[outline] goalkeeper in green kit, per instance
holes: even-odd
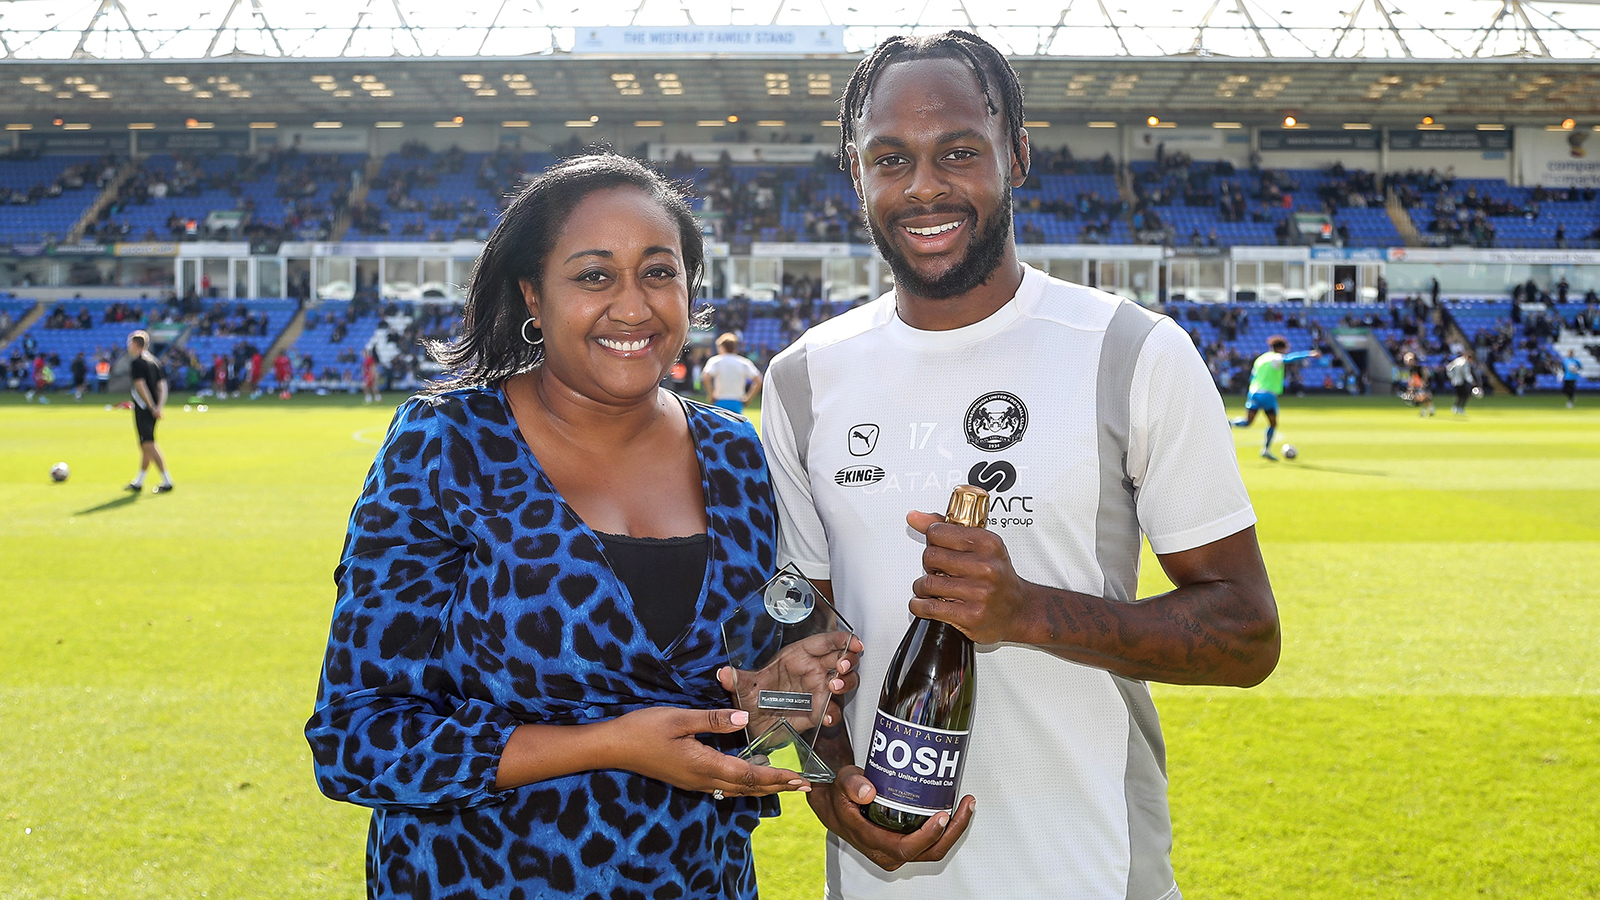
[[[1277,458],[1270,450],[1277,426],[1278,397],[1283,391],[1285,364],[1302,359],[1320,357],[1320,351],[1314,350],[1289,353],[1290,344],[1283,335],[1274,335],[1268,339],[1269,351],[1259,356],[1254,362],[1245,406],[1246,417],[1231,421],[1235,427],[1248,427],[1253,424],[1258,412],[1265,412],[1268,424],[1261,456],[1275,462]]]

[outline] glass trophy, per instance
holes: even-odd
[[[854,631],[834,607],[799,570],[790,564],[776,574],[720,626],[733,672],[733,695],[736,706],[749,714],[745,737],[754,736],[736,756],[763,764],[789,769],[814,782],[832,783],[835,772],[813,750],[834,693],[828,687],[851,642]]]

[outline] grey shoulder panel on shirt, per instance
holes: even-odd
[[[809,371],[809,360],[806,346],[801,343],[793,346],[773,360],[769,367],[766,380],[767,390],[776,392],[789,422],[796,445],[797,458],[803,470],[807,467],[809,446],[813,424],[812,387]]]
[[[1126,895],[1129,900],[1153,900],[1175,895],[1174,871],[1171,863],[1172,833],[1167,793],[1168,783],[1165,770],[1165,749],[1157,712],[1145,683],[1110,674],[1111,678],[1129,712],[1127,764],[1124,776],[1124,796],[1127,813],[1130,862]]]
[[[1126,603],[1136,598],[1140,535],[1134,486],[1125,468],[1131,424],[1131,390],[1134,372],[1147,339],[1163,317],[1127,300],[1119,304],[1108,324],[1101,349],[1096,388],[1100,491],[1096,520],[1096,557],[1103,572],[1103,598]],[[1129,715],[1127,762],[1124,778],[1124,795],[1128,818],[1130,865],[1127,886],[1128,900],[1144,900],[1177,896],[1170,855],[1172,840],[1165,768],[1165,747],[1158,716],[1145,683],[1111,675]]]
[[[1102,597],[1125,603],[1135,598],[1140,535],[1134,500],[1134,487],[1125,469],[1131,423],[1130,396],[1133,377],[1145,340],[1163,317],[1125,299],[1120,303],[1107,326],[1100,353],[1096,390],[1100,491],[1096,520],[1096,556],[1104,576]]]

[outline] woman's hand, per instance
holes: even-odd
[[[759,796],[788,791],[810,791],[810,783],[792,771],[754,764],[726,754],[695,739],[699,733],[733,733],[741,730],[750,721],[747,713],[736,710],[698,710],[668,707],[652,707],[625,714],[607,724],[615,766],[688,790],[708,792],[720,791],[723,796]]]

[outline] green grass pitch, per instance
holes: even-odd
[[[1286,636],[1279,671],[1253,691],[1156,686],[1170,757],[1176,869],[1186,898],[1600,898],[1600,397],[1568,412],[1556,397],[1476,401],[1470,416],[1423,419],[1393,400],[1287,399],[1280,436],[1300,447],[1299,461],[1271,463],[1256,457],[1263,426],[1235,433]],[[360,897],[366,813],[316,793],[302,736],[328,624],[334,567],[347,515],[391,412],[344,398],[214,402],[206,414],[174,406],[160,433],[180,487],[172,495],[125,498],[119,491],[137,461],[129,413],[59,397],[47,408],[6,395],[0,411],[0,898]],[[813,900],[821,894],[820,831],[801,802],[757,831],[760,883],[766,900]],[[52,485],[46,471],[58,459],[72,464],[71,480]],[[1164,588],[1158,567],[1146,559],[1145,594]]]

